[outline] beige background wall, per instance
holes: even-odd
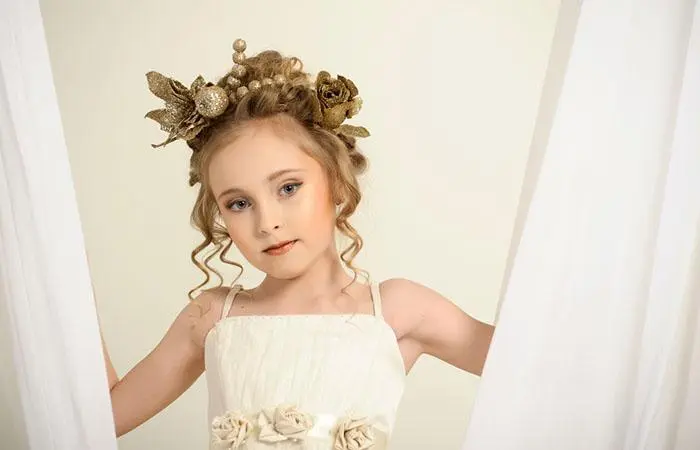
[[[22,450],[28,448],[28,438],[25,430],[26,424],[22,412],[21,396],[18,385],[18,378],[16,372],[12,369],[13,361],[12,324],[5,305],[0,304],[0,367],[4,368],[0,372],[0,443],[3,449]],[[0,302],[5,301],[4,298],[0,298]]]
[[[195,191],[187,186],[188,150],[181,144],[154,151],[149,144],[162,141],[162,132],[142,115],[161,104],[147,90],[144,73],[155,69],[188,83],[199,74],[212,79],[228,69],[233,39],[240,36],[249,41],[249,53],[272,47],[301,57],[312,71],[323,69],[350,76],[359,87],[366,104],[357,121],[372,130],[373,137],[361,143],[372,164],[364,183],[366,198],[354,222],[367,241],[358,263],[378,279],[396,276],[408,277],[437,289],[477,318],[491,321],[494,314],[559,5],[557,0],[391,1],[296,1],[123,1],[41,0],[42,8],[103,328],[116,367],[122,374],[151,350],[185,302],[187,290],[199,282],[199,275],[189,261],[189,253],[199,238],[188,222]],[[459,449],[478,379],[427,357],[419,362],[410,377],[398,421],[393,449]],[[180,450],[206,447],[205,384],[203,379],[165,412],[121,440],[122,450],[149,448]],[[261,276],[248,270],[243,282],[254,283]]]

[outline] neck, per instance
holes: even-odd
[[[347,274],[340,259],[336,248],[333,244],[328,250],[321,254],[317,260],[306,270],[297,277],[290,279],[282,279],[274,278],[268,275],[256,289],[261,295],[273,297],[297,297],[302,296],[306,298],[323,297],[330,295],[337,295],[338,291],[352,282],[352,277]]]

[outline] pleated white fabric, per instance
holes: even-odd
[[[17,449],[46,450],[108,450],[117,449],[98,325],[83,239],[38,2],[34,0],[1,0],[0,5],[0,295],[4,333],[7,340],[2,350],[11,354],[12,366],[2,368],[4,373],[12,372],[2,387],[17,404],[3,404],[3,409],[12,407],[13,426],[2,439],[0,446],[15,445]]]
[[[700,335],[698,324],[700,305],[700,4],[691,0],[596,1],[582,1],[570,54],[547,142],[525,190],[531,192],[506,289],[495,337],[463,448],[467,450],[577,450],[687,450],[700,449]]]

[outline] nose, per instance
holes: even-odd
[[[258,233],[261,235],[268,235],[282,228],[283,224],[281,206],[276,202],[267,202],[265,203],[258,203],[257,213],[257,223]]]

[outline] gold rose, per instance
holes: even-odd
[[[345,120],[353,117],[358,114],[362,107],[362,100],[359,96],[359,91],[356,86],[351,80],[340,75],[335,79],[326,71],[320,71],[316,78],[315,87],[320,109],[319,119],[321,126],[327,129],[336,131],[347,136],[363,138],[371,135],[366,128],[344,124]]]

